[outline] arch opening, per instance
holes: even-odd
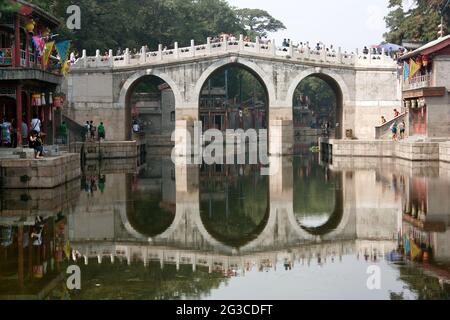
[[[317,144],[318,137],[325,136],[337,139],[341,139],[343,135],[343,92],[338,82],[330,75],[323,73],[311,73],[300,80],[295,89],[293,95],[293,112],[294,134],[296,147],[311,144]]]
[[[203,83],[199,95],[199,118],[202,123],[203,130],[212,129],[217,129],[221,131],[228,129],[257,129],[267,129],[268,119],[269,93],[264,81],[257,72],[245,65],[237,62],[223,65],[212,72]]]
[[[161,77],[150,74],[146,74],[138,77],[126,88],[125,101],[125,136],[126,140],[132,140],[137,138],[144,139],[148,141],[158,139],[162,141],[170,141],[171,135],[175,128],[175,115],[176,93],[170,84]]]

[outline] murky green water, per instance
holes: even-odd
[[[0,298],[101,299],[416,299],[441,299],[450,297],[450,227],[450,166],[437,163],[426,164],[386,159],[334,159],[330,166],[320,162],[317,155],[305,150],[301,156],[281,158],[272,162],[278,168],[273,175],[263,177],[259,166],[241,165],[218,165],[212,166],[174,165],[168,157],[148,157],[142,166],[121,161],[87,164],[84,178],[54,190],[38,191],[3,190],[0,219],[1,230],[0,257]],[[81,290],[67,290],[65,268],[76,263],[81,269]],[[41,237],[31,237],[32,232],[40,233],[34,219],[38,215],[43,217]],[[405,248],[413,256],[421,262],[413,262],[405,256]]]

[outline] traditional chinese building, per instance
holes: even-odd
[[[44,66],[42,54],[33,40],[33,36],[45,37],[50,38],[53,30],[60,24],[56,18],[35,5],[22,0],[11,1],[11,10],[1,13],[0,20],[0,119],[10,122],[15,130],[14,141],[22,141],[22,121],[26,123],[31,131],[31,120],[34,114],[38,115],[42,123],[41,130],[44,135],[46,144],[52,143],[55,132],[53,102],[56,89],[61,81],[61,76],[55,72],[51,72],[52,64],[57,59],[50,57],[51,62],[45,67]]]
[[[405,107],[409,114],[409,134],[412,136],[422,136],[426,138],[450,138],[450,35],[431,42],[399,58],[403,63],[403,102]]]

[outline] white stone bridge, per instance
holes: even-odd
[[[269,145],[271,154],[280,154],[291,153],[293,139],[292,128],[294,91],[303,79],[312,76],[319,77],[328,83],[335,92],[337,99],[337,118],[338,128],[336,135],[340,139],[349,128],[355,137],[362,139],[373,139],[375,135],[375,128],[381,116],[392,113],[392,109],[400,107],[400,94],[396,62],[383,53],[375,55],[343,52],[340,48],[335,52],[324,50],[317,51],[306,48],[277,48],[275,44],[261,44],[258,38],[255,42],[244,42],[242,35],[238,40],[213,43],[208,40],[206,44],[195,45],[193,41],[189,47],[179,48],[177,42],[171,50],[162,50],[162,45],[156,52],[146,52],[144,46],[138,54],[133,54],[127,49],[123,55],[113,56],[112,49],[107,56],[102,56],[97,49],[96,56],[87,56],[84,50],[82,56],[71,68],[67,85],[69,107],[66,111],[69,117],[81,123],[91,119],[95,122],[104,121],[108,138],[114,140],[130,140],[131,115],[130,96],[135,86],[146,76],[156,76],[166,82],[173,91],[175,99],[176,127],[185,128],[191,126],[192,122],[199,119],[199,102],[201,89],[213,73],[228,66],[239,66],[251,72],[262,84],[265,89],[268,100]]]

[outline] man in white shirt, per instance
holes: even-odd
[[[31,130],[33,130],[39,133],[41,132],[41,122],[37,115],[38,114],[35,114],[31,122]]]

